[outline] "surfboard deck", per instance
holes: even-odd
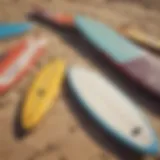
[[[138,106],[121,90],[110,80],[102,75],[98,73],[79,66],[70,67],[67,73],[67,81],[70,89],[76,99],[87,112],[96,120],[98,124],[102,126],[105,131],[115,137],[123,143],[129,146],[133,149],[139,152],[147,154],[157,154],[159,149],[158,145],[158,141],[156,136],[152,128],[146,118],[144,114],[137,108]]]
[[[137,43],[142,44],[144,46],[151,48],[151,49],[159,51],[160,49],[160,40],[159,40],[148,35],[141,30],[135,27],[133,27],[129,25],[121,25],[121,26],[117,28],[117,31],[128,38],[128,39],[132,40]]]
[[[26,130],[30,130],[37,126],[38,124],[47,112],[52,106],[53,103],[54,105],[56,101],[60,92],[62,83],[63,81],[65,69],[65,65],[64,61],[60,59],[56,59],[56,60],[45,65],[39,73],[38,73],[33,82],[27,93],[25,98],[21,116],[21,121],[22,127]]]
[[[15,36],[22,34],[27,31],[31,29],[32,28],[32,24],[28,23],[0,23],[0,40]]]
[[[45,48],[47,44],[47,39],[44,37],[36,37],[33,36],[29,37],[12,46],[7,52],[7,56],[4,58],[3,59],[0,64],[0,94],[2,94],[8,91],[11,87],[22,79],[30,70],[37,61],[45,52]]]

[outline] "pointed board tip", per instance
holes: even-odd
[[[4,39],[17,36],[24,33],[25,32],[26,32],[32,29],[33,25],[33,24],[27,22],[23,22],[17,23],[13,22],[15,23],[1,23],[0,26],[0,39]]]
[[[30,22],[3,22],[5,23],[0,23],[0,27],[24,27],[29,29],[33,27],[33,24]]]

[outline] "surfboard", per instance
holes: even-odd
[[[0,40],[3,39],[15,36],[22,34],[27,31],[31,29],[32,27],[33,26],[29,23],[0,23]]]
[[[140,111],[135,103],[119,88],[108,78],[97,72],[78,66],[73,66],[68,69],[67,74],[67,79],[68,85],[74,97],[81,105],[90,115],[106,132],[117,138],[120,142],[124,143],[132,149],[139,152],[146,154],[152,154],[154,155],[158,153],[159,147],[159,143],[157,139],[156,135],[143,112]]]
[[[75,29],[93,46],[99,51],[99,55],[103,57],[107,62],[112,63],[116,67],[118,72],[124,75],[127,78],[135,82],[144,88],[148,91],[153,95],[159,98],[160,96],[160,87],[159,83],[160,79],[159,74],[160,74],[160,70],[151,59],[148,58],[147,54],[151,54],[148,51],[134,44],[126,38],[117,32],[109,26],[102,23],[96,20],[91,19],[91,18],[78,15],[74,16],[62,14],[53,14],[48,11],[42,7],[35,7],[33,11],[29,13],[31,14],[40,17],[51,23],[64,26],[64,27],[68,27]]]
[[[22,127],[26,130],[30,130],[37,126],[37,125],[47,112],[52,106],[53,103],[54,105],[56,101],[60,92],[64,76],[65,69],[65,65],[64,61],[60,59],[56,59],[55,61],[51,62],[44,66],[40,72],[37,75],[33,81],[33,82],[27,93],[25,98],[21,116],[21,121]]]
[[[80,16],[76,16],[75,19],[75,24],[78,29],[85,38],[95,47],[102,53],[102,55],[106,60],[106,62],[111,62],[117,69],[117,71],[119,71],[129,78],[141,85],[142,87],[146,89],[155,96],[160,97],[160,87],[159,83],[160,79],[159,74],[160,74],[160,70],[154,62],[146,55],[150,53],[146,50],[133,44],[133,43],[122,36],[110,27],[102,23],[87,17]]]
[[[135,27],[133,27],[129,25],[123,25],[119,27],[118,26],[117,31],[120,33],[125,36],[129,39],[135,42],[143,45],[144,46],[151,48],[151,49],[159,51],[160,49],[160,40],[157,39],[149,35],[148,35],[141,30]]]
[[[18,82],[31,70],[33,66],[37,61],[45,52],[45,50],[44,52],[47,43],[47,39],[44,37],[37,37],[31,36],[24,39],[22,40],[16,44],[10,47],[7,52],[7,56],[4,58],[3,59],[0,64],[0,92],[1,94],[4,93],[10,89],[14,84]]]

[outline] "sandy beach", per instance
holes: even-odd
[[[6,40],[0,42],[0,48],[1,54],[5,54],[5,50],[12,44],[27,36],[36,34],[41,32],[48,37],[49,41],[46,53],[39,61],[30,73],[23,78],[21,82],[13,87],[4,95],[0,97],[0,160],[123,160],[152,160],[154,157],[141,157],[130,152],[117,145],[120,145],[110,141],[109,137],[105,135],[102,131],[98,130],[97,126],[93,127],[90,121],[83,112],[80,114],[75,114],[74,108],[78,106],[70,102],[69,98],[63,89],[59,98],[56,103],[43,119],[39,125],[31,132],[22,138],[17,137],[16,132],[15,119],[23,98],[34,77],[41,67],[48,62],[51,57],[63,57],[66,61],[67,65],[74,64],[81,64],[87,67],[99,70],[93,62],[87,56],[83,56],[73,47],[66,42],[62,37],[52,30],[36,23],[34,29],[21,36]],[[128,23],[132,23],[143,29],[147,33],[158,38],[160,35],[159,25],[160,27],[159,15],[159,11],[153,7],[147,9],[144,5],[133,3],[130,1],[112,0],[114,1],[96,0],[81,1],[75,0],[28,0],[24,1],[20,0],[0,0],[0,7],[1,11],[0,18],[1,22],[11,22],[28,21],[24,15],[31,9],[31,3],[37,3],[47,8],[54,13],[59,12],[87,15],[97,19],[114,27],[116,27],[121,24]],[[160,120],[158,115],[144,107],[141,107],[147,115],[159,138],[160,138],[160,131],[159,126]],[[159,57],[158,53],[152,55]],[[158,6],[158,1],[154,1]]]

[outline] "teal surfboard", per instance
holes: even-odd
[[[159,98],[160,98],[160,69],[152,60],[148,58],[147,54],[150,52],[134,44],[130,41],[111,28],[111,27],[100,22],[87,17],[80,16],[76,16],[74,19],[74,23],[76,27],[85,39],[98,50],[101,55],[106,59],[106,63],[111,62],[117,69],[117,71],[119,71],[125,75],[127,77],[139,84],[153,95]]]
[[[32,27],[33,26],[29,23],[0,23],[0,39],[4,39],[15,36],[22,34],[27,31],[31,29]]]
[[[75,18],[75,22],[76,26],[87,39],[95,46],[102,51],[106,53],[107,51],[107,55],[111,57],[112,59],[118,63],[123,63],[139,58],[143,56],[143,51],[138,47],[129,42],[128,40],[121,36],[113,30],[113,29],[106,25],[97,21],[93,20],[92,19],[80,16],[78,16]]]

